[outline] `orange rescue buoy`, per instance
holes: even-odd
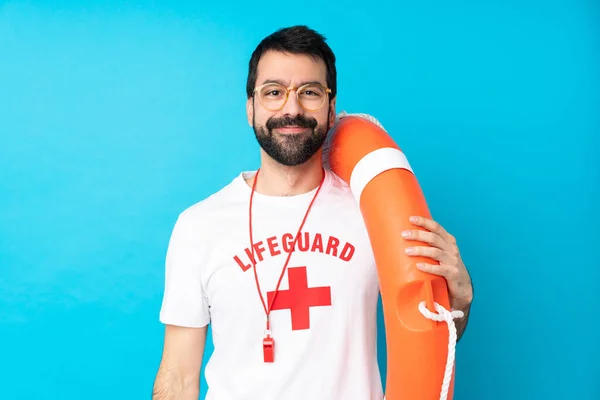
[[[383,307],[387,347],[387,374],[385,396],[386,400],[452,400],[454,388],[454,348],[457,341],[453,318],[462,317],[461,311],[450,311],[447,283],[444,278],[420,271],[415,265],[419,262],[436,262],[428,258],[405,255],[405,248],[416,243],[404,240],[400,235],[403,230],[420,228],[410,224],[409,217],[414,215],[432,218],[418,181],[401,149],[373,117],[364,114],[341,116],[331,129],[324,153],[324,162],[337,175],[349,185],[359,204],[372,246],[377,267]]]

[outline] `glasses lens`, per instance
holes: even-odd
[[[267,84],[261,88],[258,92],[260,100],[266,108],[272,110],[276,110],[282,107],[285,101],[286,97],[286,88],[278,84]]]
[[[326,99],[327,95],[325,88],[319,85],[309,85],[298,88],[298,97],[299,101],[304,108],[308,110],[316,110],[320,108],[324,103]]]
[[[302,107],[307,110],[314,111],[318,110],[325,103],[327,96],[327,92],[325,88],[319,85],[311,85],[313,84],[300,87],[297,91],[298,100]],[[261,87],[258,91],[259,98],[264,107],[273,111],[281,109],[284,105],[286,101],[286,88],[283,86],[275,83],[271,83]]]

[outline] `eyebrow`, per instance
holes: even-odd
[[[267,79],[262,82],[262,84],[271,83],[276,83],[286,87],[289,86],[281,80],[275,79]],[[317,84],[321,85],[326,86],[326,84],[324,84],[317,80],[314,80],[310,81],[306,81],[302,82],[297,86],[302,86],[308,84]]]

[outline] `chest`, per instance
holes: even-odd
[[[360,214],[351,210],[344,212],[316,209],[310,216],[298,236],[298,228],[302,218],[301,213],[279,214],[259,213],[252,225],[253,246],[251,243],[247,216],[242,213],[232,216],[226,228],[217,229],[206,252],[206,271],[202,279],[214,323],[231,319],[264,322],[265,307],[272,309],[274,319],[276,310],[283,310],[292,317],[290,329],[295,330],[308,329],[310,324],[309,315],[320,316],[325,320],[351,309],[359,309],[362,302],[377,296],[378,288],[377,274],[369,240]]]

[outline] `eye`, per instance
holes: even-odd
[[[323,88],[317,85],[308,85],[301,89],[300,93],[299,93],[302,97],[309,98],[320,98],[324,96],[325,92]]]
[[[274,84],[270,84],[265,86],[260,90],[260,95],[262,98],[269,99],[280,99],[284,97],[285,95],[285,88],[282,88],[281,85]]]

